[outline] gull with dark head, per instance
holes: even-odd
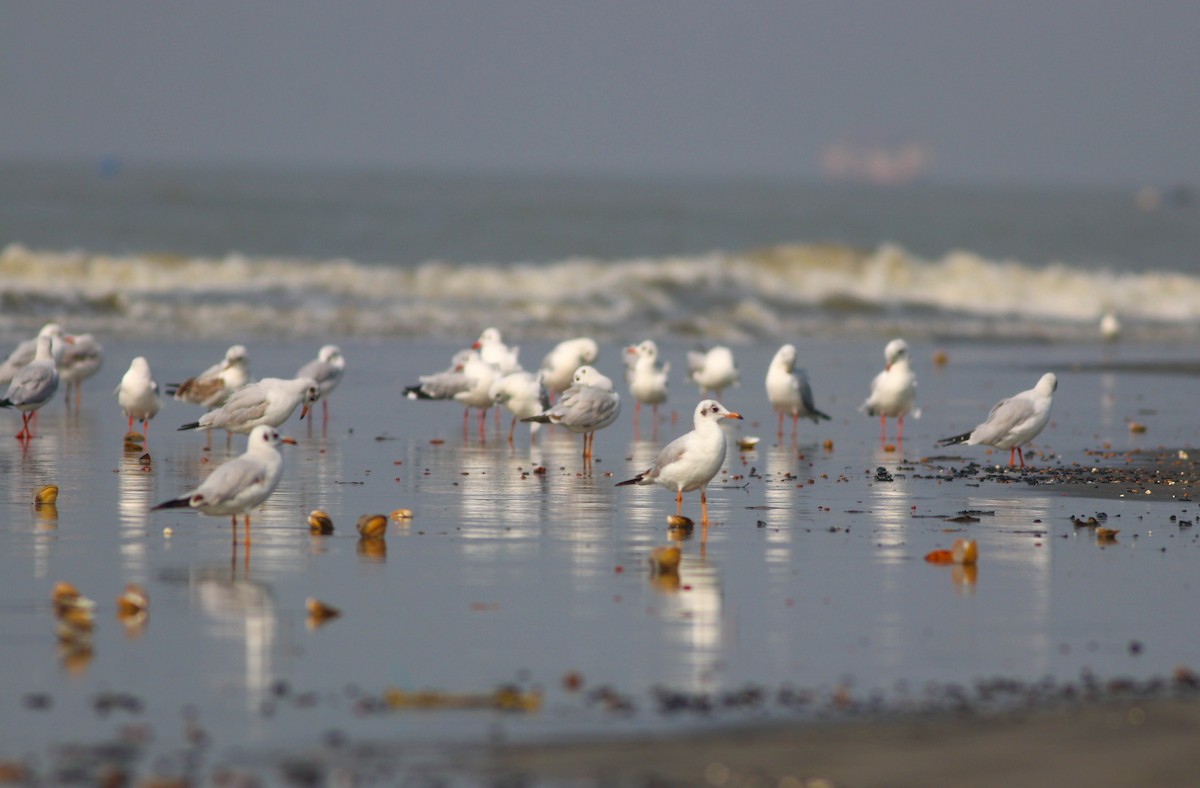
[[[282,457],[278,449],[281,444],[295,444],[294,439],[283,437],[271,426],[260,425],[250,430],[246,452],[217,467],[200,485],[190,492],[152,507],[152,511],[170,508],[191,508],[210,516],[231,515],[236,540],[237,514],[243,514],[247,541],[249,537],[250,510],[263,503],[277,487],[282,473]]]
[[[323,423],[327,421],[328,413],[327,397],[339,384],[344,371],[346,362],[338,346],[330,344],[324,346],[319,350],[318,357],[302,366],[297,373],[296,378],[312,378],[319,386],[319,398],[322,404]]]
[[[288,419],[298,406],[302,405],[301,419],[305,417],[310,407],[320,396],[319,385],[311,378],[282,379],[276,378],[265,378],[255,383],[249,384],[232,393],[224,405],[203,415],[198,421],[182,425],[179,430],[205,430],[220,429],[245,434],[262,425],[278,427]]]

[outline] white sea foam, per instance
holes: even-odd
[[[493,323],[515,336],[551,336],[582,331],[618,338],[647,333],[736,341],[748,338],[900,331],[915,334],[1069,337],[1090,336],[1104,311],[1116,310],[1130,330],[1165,338],[1193,338],[1200,322],[1200,278],[1173,272],[1125,273],[987,259],[965,250],[924,261],[891,244],[869,251],[834,245],[779,246],[746,252],[620,260],[568,259],[546,264],[462,264],[434,260],[410,267],[362,264],[343,259],[320,261],[231,255],[218,259],[155,255],[110,256],[80,252],[46,252],[11,244],[0,255],[0,330],[23,333],[48,318],[109,335],[241,337],[251,333],[282,336],[369,335],[464,336]]]

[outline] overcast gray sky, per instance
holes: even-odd
[[[1165,184],[1200,182],[1200,2],[1068,2],[1045,0],[890,2],[654,2],[639,0],[461,2],[305,2],[77,0],[73,2],[0,1],[0,161],[117,156],[129,162],[298,164],[735,176],[819,176],[822,151],[839,139],[874,141],[921,140],[934,152],[933,177],[954,181]]]

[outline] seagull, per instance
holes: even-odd
[[[241,344],[229,347],[222,361],[210,367],[198,375],[177,384],[167,384],[166,391],[176,400],[199,405],[211,410],[222,405],[234,391],[247,384],[249,380],[247,349]]]
[[[52,336],[58,343],[63,343],[66,335],[61,326],[56,323],[47,323],[41,327],[37,335],[33,338],[22,341],[10,354],[4,362],[0,363],[0,385],[10,383],[18,370],[25,366],[33,360],[36,352],[37,337],[44,335]]]
[[[302,404],[301,420],[306,416],[310,406],[320,397],[319,385],[311,378],[282,379],[276,378],[265,378],[255,383],[249,384],[232,393],[224,405],[203,415],[198,421],[181,425],[178,430],[203,430],[220,429],[245,434],[262,425],[278,427],[288,419],[298,406]]]
[[[888,416],[897,418],[897,442],[902,442],[903,417],[911,412],[914,418],[920,418],[920,409],[915,407],[917,381],[909,365],[909,348],[903,339],[892,339],[885,348],[885,368],[872,380],[870,397],[860,406],[859,411],[871,416],[879,415],[881,430],[881,443],[885,441],[885,420]]]
[[[74,402],[76,409],[80,406],[82,382],[96,374],[103,365],[104,355],[103,347],[92,334],[80,334],[71,336],[72,342],[65,347],[59,369],[61,381],[67,385],[63,396],[69,407],[74,392]]]
[[[151,510],[190,507],[210,516],[231,515],[236,539],[237,514],[243,514],[247,538],[249,537],[249,510],[264,502],[276,488],[282,472],[282,457],[278,449],[281,443],[295,445],[294,439],[283,437],[271,426],[259,425],[250,432],[246,452],[220,465],[193,491],[154,506]]]
[[[482,359],[495,367],[500,374],[505,375],[521,369],[518,359],[519,353],[519,347],[510,347],[502,341],[499,329],[492,327],[485,329],[471,346],[471,348],[479,351]]]
[[[115,391],[119,405],[128,418],[128,430],[132,432],[134,419],[142,421],[143,436],[148,430],[148,421],[156,415],[160,407],[158,396],[158,385],[153,379],[149,365],[145,357],[139,356],[134,358]]]
[[[688,378],[699,386],[701,395],[710,394],[718,398],[722,391],[731,385],[736,387],[740,385],[740,376],[731,350],[724,346],[715,346],[706,352],[692,351],[688,353]]]
[[[575,371],[572,385],[565,390],[557,403],[536,415],[524,418],[523,422],[549,423],[563,426],[573,432],[583,434],[583,458],[590,461],[595,432],[613,423],[620,413],[620,395],[615,391],[612,380],[589,365],[583,365]]]
[[[651,405],[654,423],[657,424],[658,405],[666,401],[668,394],[668,378],[670,363],[664,363],[660,368],[657,364],[658,350],[655,341],[647,339],[637,345],[627,347],[625,351],[627,360],[632,356],[633,364],[627,368],[630,393],[635,402],[635,428],[640,415],[640,408],[643,403]]]
[[[552,396],[563,392],[572,385],[575,371],[581,366],[593,364],[598,357],[599,350],[596,342],[587,336],[562,341],[545,356],[541,363],[543,383]]]
[[[1099,331],[1102,339],[1108,342],[1116,342],[1120,337],[1122,327],[1117,315],[1110,310],[1105,312],[1100,321],[1099,326]]]
[[[339,385],[345,366],[345,360],[338,346],[330,344],[322,347],[319,352],[317,359],[310,361],[300,368],[295,377],[300,378],[311,378],[319,385],[319,397],[322,403],[323,423],[327,421],[327,397]]]
[[[513,434],[517,420],[537,415],[550,407],[548,396],[544,386],[539,378],[527,371],[522,370],[499,377],[491,383],[488,394],[495,403],[504,407],[513,414],[508,440],[509,444],[513,442]],[[532,441],[540,424],[535,422],[530,424]]]
[[[777,439],[782,437],[784,414],[790,414],[793,422],[792,438],[794,442],[796,436],[798,419],[802,417],[810,419],[817,424],[821,419],[830,420],[830,416],[819,410],[814,406],[812,393],[805,370],[795,367],[796,351],[795,346],[789,343],[779,348],[769,366],[765,381],[768,400],[778,415]]]
[[[55,355],[57,342],[51,334],[39,334],[36,340],[36,348],[33,360],[18,370],[12,379],[4,399],[0,400],[0,407],[7,408],[14,407],[22,412],[23,427],[16,437],[20,440],[28,441],[32,436],[30,428],[30,421],[37,410],[51,400],[59,385],[59,377]]]
[[[977,426],[972,431],[938,441],[938,446],[946,446],[959,444],[992,446],[996,448],[1010,450],[1009,467],[1014,465],[1014,452],[1019,456],[1021,468],[1025,467],[1022,448],[1037,436],[1044,428],[1048,422],[1057,380],[1053,373],[1045,373],[1033,388],[997,402],[991,409],[986,420]]]
[[[740,414],[730,411],[714,399],[705,399],[698,404],[694,413],[694,430],[679,437],[667,444],[658,454],[651,468],[626,481],[620,482],[615,486],[657,484],[676,493],[676,515],[681,515],[682,493],[701,490],[701,524],[707,524],[706,487],[723,465],[726,454],[726,440],[719,424],[726,419],[743,419]]]
[[[478,351],[470,350],[455,355],[455,369],[419,377],[420,384],[404,389],[408,399],[430,399],[434,400],[451,399],[465,405],[463,426],[465,431],[470,407],[479,410],[479,432],[484,435],[486,412],[494,403],[490,393],[491,385],[498,376],[496,369],[482,359]]]

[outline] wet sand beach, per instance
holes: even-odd
[[[821,778],[838,785],[1057,782],[1068,773],[1097,784],[1172,783],[1195,764],[1186,736],[1199,721],[1189,676],[1200,666],[1200,643],[1189,626],[1196,603],[1193,484],[1200,427],[1192,418],[1188,348],[1074,343],[912,341],[923,418],[905,421],[904,444],[880,443],[878,421],[857,413],[887,338],[796,341],[818,405],[834,419],[778,441],[761,382],[775,345],[734,345],[743,380],[721,400],[747,417],[731,433],[726,469],[709,488],[710,527],[670,533],[673,495],[658,488],[617,488],[687,426],[698,392],[673,372],[670,403],[655,427],[643,411],[637,433],[614,342],[603,343],[598,367],[615,380],[626,402],[618,422],[597,434],[594,461],[583,464],[579,437],[558,428],[507,445],[508,414],[481,435],[456,404],[404,401],[401,387],[448,364],[454,343],[339,339],[349,364],[325,428],[288,421],[284,481],[252,521],[250,542],[233,538],[227,519],[148,509],[188,488],[245,443],[175,431],[199,412],[165,402],[142,451],[127,450],[112,390],[133,355],[146,355],[160,385],[195,373],[222,356],[223,342],[109,341],[106,368],[85,387],[83,409],[68,413],[59,399],[43,411],[28,449],[8,438],[0,448],[5,484],[0,623],[0,761],[38,782],[95,781],[107,774],[209,781],[230,775],[267,782],[422,779],[460,781],[777,784]],[[1026,454],[1026,471],[998,467],[1008,453],[976,447],[936,448],[937,439],[972,428],[996,399],[1031,386],[1044,370],[1060,376],[1051,423]],[[247,341],[255,376],[287,376],[315,354],[319,342]],[[49,594],[62,580],[97,602],[89,634],[64,638]],[[130,581],[145,587],[151,603],[143,623],[127,627],[116,615],[115,597]],[[959,538],[978,542],[978,566],[940,566],[924,559]],[[381,541],[358,537],[359,516],[411,508],[412,520],[390,520]],[[672,544],[681,551],[678,575],[663,578],[649,571],[652,550]],[[46,483],[61,487],[53,512],[32,506],[33,491]],[[334,605],[342,615],[309,623],[309,597]],[[333,534],[311,534],[306,519],[314,508],[329,513]],[[528,342],[521,360],[535,365],[550,343]],[[688,344],[660,342],[677,370]],[[690,494],[683,512],[698,518],[698,495]],[[735,447],[748,435],[761,438],[752,450]]]

